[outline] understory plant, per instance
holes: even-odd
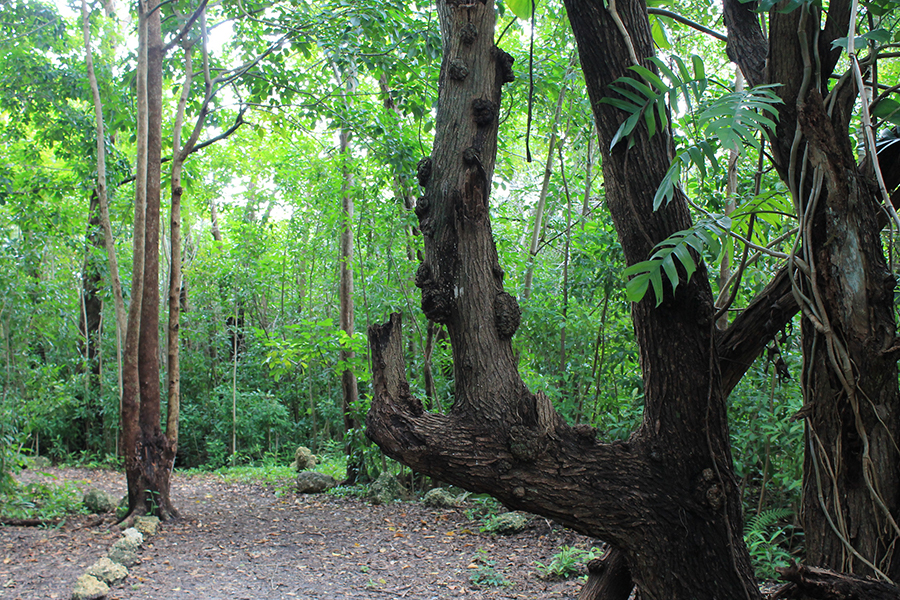
[[[582,570],[582,566],[589,561],[599,557],[601,553],[599,549],[594,547],[586,550],[573,546],[560,546],[560,551],[553,556],[548,564],[535,561],[539,575],[542,579],[551,580],[567,579],[579,574]]]

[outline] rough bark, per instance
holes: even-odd
[[[447,326],[453,349],[456,399],[449,415],[429,413],[410,394],[403,367],[399,316],[370,329],[375,395],[367,421],[368,433],[389,455],[419,471],[476,492],[488,492],[508,505],[545,515],[577,530],[607,540],[622,550],[644,599],[759,598],[741,535],[740,499],[732,471],[724,399],[718,375],[711,292],[703,269],[656,307],[650,298],[634,306],[633,314],[644,375],[645,407],[642,427],[626,442],[599,444],[591,427],[568,427],[543,394],[528,391],[517,374],[510,340],[518,324],[519,312],[514,298],[502,290],[503,275],[491,235],[488,196],[496,152],[496,137],[501,85],[511,79],[511,58],[493,45],[494,8],[491,2],[467,4],[438,1],[444,48],[434,150],[419,166],[419,179],[426,192],[416,205],[427,253],[417,275],[425,315]],[[570,0],[567,4],[598,125],[608,202],[629,264],[645,259],[654,244],[691,224],[683,196],[661,211],[652,211],[652,197],[669,164],[669,138],[640,131],[635,151],[608,147],[623,115],[600,102],[609,84],[632,65],[625,37],[601,2]],[[619,2],[617,12],[637,56],[645,58],[653,53],[646,11],[642,2]]]
[[[900,396],[897,389],[893,295],[894,281],[885,264],[879,233],[884,224],[875,191],[854,162],[848,130],[851,108],[857,92],[849,84],[829,90],[828,81],[841,52],[830,47],[833,39],[847,35],[850,18],[850,2],[830,2],[824,25],[816,7],[803,7],[787,13],[774,11],[769,15],[770,35],[767,43],[757,23],[729,21],[729,40],[753,40],[752,53],[729,55],[744,69],[750,55],[757,55],[768,45],[768,61],[765,78],[752,83],[780,83],[777,93],[784,99],[771,153],[777,169],[791,191],[801,219],[802,251],[809,273],[793,267],[794,277],[785,278],[796,301],[803,302],[804,408],[802,412],[807,428],[802,519],[806,532],[807,562],[840,570],[870,574],[878,572],[896,581],[900,576],[900,559],[894,550],[900,534],[896,521],[900,516],[900,456],[894,443],[900,433]],[[726,16],[739,8],[737,0],[725,0]]]
[[[602,558],[593,560],[588,563],[588,579],[578,595],[578,600],[627,600],[632,592],[634,585],[624,554],[617,550],[610,550]]]

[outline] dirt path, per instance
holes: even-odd
[[[592,541],[535,517],[526,531],[514,536],[492,536],[479,532],[480,523],[467,517],[465,509],[429,509],[416,502],[375,507],[364,501],[327,495],[276,495],[272,489],[256,485],[227,484],[214,475],[186,476],[175,474],[172,494],[182,518],[163,525],[159,534],[145,542],[140,563],[131,569],[128,579],[112,588],[109,599],[172,599],[193,598],[214,600],[308,598],[349,599],[538,598],[574,598],[581,584],[577,581],[547,582],[538,577],[535,560],[547,564],[562,545],[586,547]],[[0,599],[69,599],[75,579],[107,550],[120,533],[108,521],[97,526],[95,517],[77,517],[58,529],[0,527]],[[120,497],[126,490],[122,474],[99,470],[49,469],[51,474],[84,487],[95,484]],[[470,579],[475,573],[502,585],[474,585]]]

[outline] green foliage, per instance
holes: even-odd
[[[664,297],[662,274],[664,272],[673,292],[677,287],[681,279],[675,259],[683,266],[685,280],[689,281],[696,269],[696,263],[691,253],[692,248],[699,255],[707,248],[714,255],[718,254],[721,248],[721,244],[713,232],[721,235],[721,230],[730,228],[731,220],[725,217],[718,219],[701,220],[690,229],[674,233],[658,244],[651,258],[628,267],[622,274],[626,277],[631,277],[626,286],[626,295],[631,302],[638,302],[643,298],[648,288],[652,284],[658,307]]]
[[[581,573],[584,563],[599,557],[602,553],[599,549],[593,547],[587,550],[572,546],[563,545],[557,554],[553,556],[548,564],[535,561],[540,577],[549,580],[567,579]]]
[[[745,525],[744,532],[744,538],[758,577],[762,579],[774,580],[778,578],[777,567],[787,567],[793,559],[789,551],[784,548],[791,525],[775,526],[778,522],[790,518],[793,514],[791,510],[785,509],[771,509],[759,513],[748,520]]]
[[[504,2],[515,15],[520,19],[527,20],[531,18],[535,0],[504,0]]]
[[[39,519],[45,521],[52,521],[64,518],[69,515],[87,513],[82,501],[81,492],[72,482],[62,483],[37,483],[17,484],[0,494],[0,512],[5,518],[16,519]]]
[[[507,587],[512,585],[505,575],[496,569],[496,561],[490,558],[486,550],[479,548],[472,560],[473,570],[469,577],[470,582],[475,586],[486,587]]]

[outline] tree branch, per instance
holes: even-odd
[[[189,18],[182,29],[176,37],[163,47],[163,54],[165,54],[173,47],[181,41],[181,40],[190,30],[197,19],[205,9],[207,4],[207,0],[202,0],[199,7],[197,8]]]
[[[728,36],[694,21],[674,12],[667,10],[658,8],[648,7],[647,10],[648,14],[667,17],[684,24],[696,30],[709,35],[721,41],[727,42]]]
[[[230,128],[220,134],[201,143],[193,147],[187,155],[189,155],[199,151],[206,147],[211,145],[228,137],[234,133],[239,127],[245,123],[243,117],[248,107],[243,106],[240,111],[235,121]],[[133,175],[117,183],[117,187],[120,187],[135,180],[135,176]],[[173,160],[172,156],[161,158],[160,164],[164,164]]]
[[[724,17],[727,28],[727,39],[726,52],[730,60],[738,65],[751,87],[765,83],[766,58],[768,50],[768,44],[760,26],[758,13],[756,11],[758,5],[756,1],[746,2],[739,0],[724,0]]]

